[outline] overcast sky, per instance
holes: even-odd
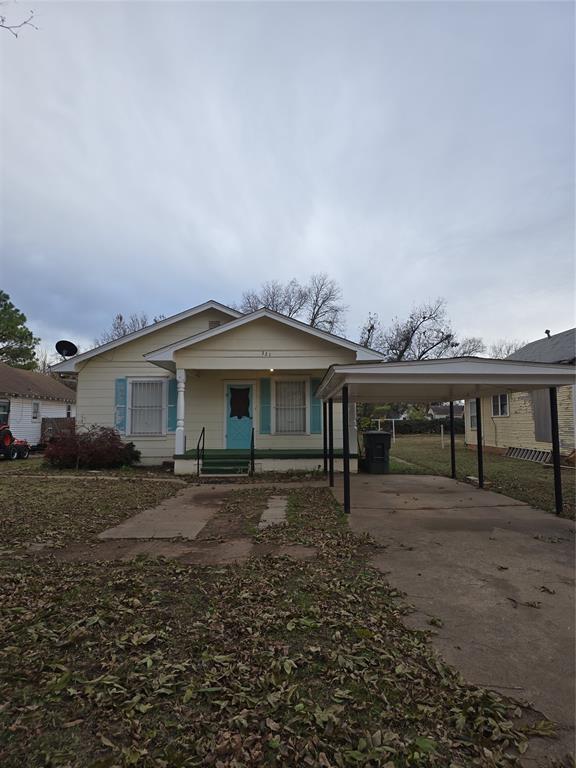
[[[38,30],[25,29],[17,40],[1,34],[1,287],[9,292],[47,347],[63,336],[88,347],[117,311],[172,314],[211,298],[228,303],[264,280],[302,278],[324,270],[341,283],[348,306],[347,334],[355,339],[367,311],[378,311],[384,322],[407,313],[415,302],[445,296],[456,330],[466,335],[530,340],[574,325],[574,6],[563,2],[428,2],[336,3],[35,2]],[[13,18],[29,7],[4,8]]]

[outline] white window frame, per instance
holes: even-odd
[[[32,414],[31,418],[35,421],[39,419],[40,417],[40,402],[38,401],[33,401],[32,404]]]
[[[161,438],[167,435],[168,388],[168,379],[165,377],[127,377],[126,429],[126,436],[131,436],[137,439],[144,439]],[[159,433],[142,433],[132,434],[132,383],[162,383],[162,431]]]
[[[271,406],[272,410],[271,419],[271,434],[289,437],[294,436],[310,435],[310,422],[311,414],[310,391],[310,377],[296,376],[281,376],[272,380]],[[276,419],[276,404],[277,400],[276,393],[276,384],[291,381],[305,382],[305,432],[285,432],[277,430]]]
[[[510,413],[510,399],[508,393],[500,393],[500,394],[492,396],[491,403],[491,410],[493,418],[504,418],[509,417]],[[501,397],[506,397],[506,413],[502,413],[501,402]],[[498,412],[495,412],[494,404],[494,398],[498,398]]]

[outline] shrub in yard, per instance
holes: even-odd
[[[114,429],[95,425],[80,431],[69,430],[60,432],[52,438],[44,453],[45,459],[53,466],[59,468],[71,468],[100,469],[115,468],[125,465],[131,465],[140,461],[140,453],[135,447],[133,443],[124,444],[119,433]]]

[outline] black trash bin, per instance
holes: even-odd
[[[364,433],[365,459],[365,466],[366,472],[376,474],[384,474],[389,473],[389,455],[392,436],[390,432],[378,431],[368,431]]]

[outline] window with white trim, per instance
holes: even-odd
[[[165,424],[166,418],[166,401],[165,382],[161,380],[147,379],[149,380],[135,380],[129,381],[129,422],[127,432],[132,435],[165,435],[166,428]]]
[[[306,390],[306,381],[277,381],[275,387],[275,432],[282,434],[292,434],[305,433],[307,429]]]
[[[476,429],[477,427],[476,401],[475,399],[468,401],[469,409],[469,421],[471,429]]]
[[[66,406],[66,418],[71,418],[71,406],[72,405],[68,404]]]
[[[492,398],[492,416],[500,417],[501,416],[509,416],[509,411],[508,394],[501,394],[499,395],[494,395]]]
[[[32,404],[32,419],[36,421],[39,417],[40,413],[40,403],[36,401],[35,400]]]

